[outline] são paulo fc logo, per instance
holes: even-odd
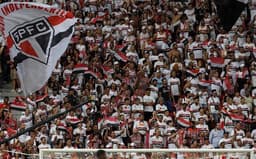
[[[15,46],[20,52],[21,53],[28,57],[38,61],[46,65],[47,65],[50,53],[52,40],[54,34],[54,30],[45,17],[41,17],[43,18],[38,18],[28,22],[18,25],[13,29],[10,31],[10,35],[14,42]]]

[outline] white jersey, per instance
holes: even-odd
[[[25,124],[26,128],[28,128],[32,126],[33,125],[32,118],[32,114],[27,115],[29,116],[23,115],[20,117],[20,122],[24,124]]]
[[[155,137],[157,136],[154,136],[150,138],[150,144],[152,148],[163,148],[163,141],[164,141],[162,137],[161,136]]]

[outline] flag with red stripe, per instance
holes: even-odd
[[[57,62],[65,51],[69,43],[74,31],[75,18],[71,12],[58,9],[51,6],[38,3],[16,2],[10,2],[8,3],[3,3],[0,7],[0,17],[1,21],[0,26],[0,30],[5,39],[10,52],[10,56],[17,66],[17,71],[21,84],[21,86],[25,95],[32,93],[40,89],[47,81],[51,75]]]
[[[126,62],[128,61],[128,58],[123,52],[119,51],[117,52],[115,52],[114,55],[116,59],[121,61]]]
[[[25,102],[21,101],[18,101],[16,100],[12,102],[10,106],[13,110],[14,109],[25,110],[27,108],[27,104]]]
[[[113,117],[106,117],[104,120],[103,125],[109,125],[116,126],[120,125],[120,122],[117,118]]]
[[[212,57],[211,59],[210,57],[210,62],[212,67],[216,67],[221,68],[225,66],[225,59],[221,57]]]
[[[35,101],[37,102],[41,102],[42,101],[47,97],[48,97],[48,94],[43,95],[37,96]]]
[[[192,123],[189,121],[181,117],[180,117],[178,118],[177,119],[177,123],[182,126],[186,128],[190,127],[191,125],[192,127]]]
[[[93,77],[97,79],[100,79],[100,74],[96,72],[89,70],[88,70],[83,73],[86,75],[88,75]]]
[[[230,118],[234,121],[243,121],[245,119],[243,114],[239,114],[229,113]]]
[[[75,65],[72,71],[72,73],[79,73],[84,72],[88,70],[88,65],[84,64],[80,64],[82,63]]]
[[[78,118],[76,117],[72,117],[67,119],[70,124],[77,124],[82,121]]]
[[[199,69],[189,69],[191,70],[186,70],[187,73],[193,76],[197,76],[199,73],[200,72]]]
[[[103,73],[106,75],[111,74],[113,74],[114,73],[114,69],[110,67],[106,66],[102,66]]]
[[[209,85],[213,82],[210,80],[206,80],[202,79],[204,80],[199,80],[198,86],[199,85],[203,87],[206,87],[211,86]]]

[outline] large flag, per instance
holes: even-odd
[[[247,18],[250,18],[250,13],[248,5],[248,0],[214,0],[215,3],[217,7],[217,12],[220,19],[220,22],[223,27],[226,31],[229,31],[233,26],[236,22],[241,14],[245,9],[247,6]]]
[[[59,58],[60,58],[65,51],[69,43],[74,31],[75,18],[72,13],[46,5],[38,3],[14,2],[0,4],[0,30],[5,38],[10,52],[10,56],[17,66],[17,71],[24,94],[27,95],[38,90],[43,87],[51,75]]]

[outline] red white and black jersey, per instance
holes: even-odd
[[[156,137],[158,136],[154,136],[150,138],[150,144],[152,148],[163,148],[163,146],[164,142],[162,141],[164,141],[162,137],[160,136]]]

